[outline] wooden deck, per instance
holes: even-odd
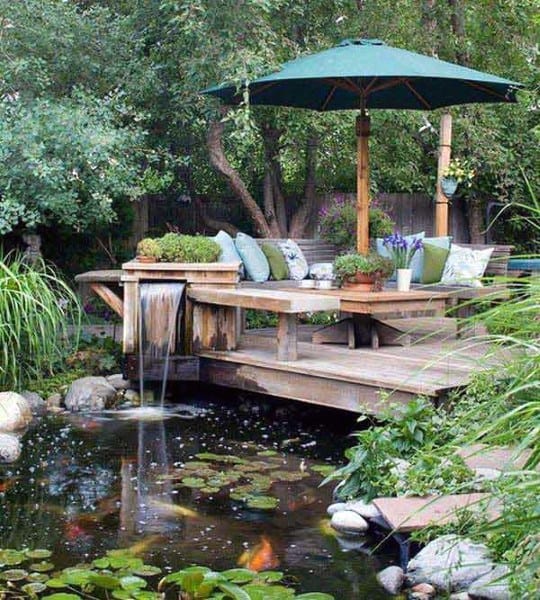
[[[267,394],[362,413],[378,414],[388,402],[406,403],[418,395],[427,396],[437,403],[444,399],[449,390],[465,385],[475,371],[484,369],[505,358],[501,356],[490,356],[490,347],[474,344],[469,339],[455,340],[456,320],[444,318],[426,318],[422,319],[400,319],[396,322],[417,340],[411,347],[385,347],[375,350],[369,348],[349,349],[343,346],[313,344],[309,343],[314,327],[300,327],[297,361],[291,362],[277,361],[275,330],[259,330],[248,332],[242,336],[235,351],[220,351],[202,350],[197,353],[200,358],[200,380],[207,383]]]

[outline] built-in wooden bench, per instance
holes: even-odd
[[[297,360],[298,355],[297,346],[298,337],[297,330],[297,316],[302,313],[338,310],[340,305],[339,298],[325,295],[308,295],[300,293],[274,290],[250,289],[232,289],[204,288],[193,286],[188,290],[188,298],[192,304],[193,318],[193,352],[204,350],[236,350],[238,331],[237,308],[269,311],[278,313],[277,346],[277,358],[281,361]]]

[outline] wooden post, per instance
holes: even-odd
[[[452,118],[449,113],[442,114],[440,125],[440,137],[438,163],[436,198],[435,219],[435,236],[444,236],[448,235],[448,198],[442,193],[441,184],[442,174],[449,164],[451,156]]]
[[[136,278],[127,276],[123,276],[122,280],[124,291],[124,301],[123,310],[124,314],[123,323],[123,354],[129,354],[138,352],[138,319],[139,305],[138,282]]]
[[[367,255],[369,251],[369,149],[370,124],[370,116],[363,110],[356,120],[357,150],[357,251],[361,254]]]
[[[297,314],[279,313],[278,316],[277,347],[277,361],[294,361],[298,359],[297,346]]]

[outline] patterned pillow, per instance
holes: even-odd
[[[238,252],[242,259],[248,278],[256,282],[263,282],[268,280],[270,275],[270,268],[266,257],[254,239],[250,236],[243,233],[238,233],[235,241],[235,245]]]
[[[449,285],[458,284],[463,286],[476,287],[482,287],[481,280],[494,249],[490,248],[479,250],[475,250],[463,247],[453,243],[450,248],[450,252],[447,259],[441,280],[442,284]]]
[[[309,270],[308,264],[302,252],[297,243],[289,239],[285,242],[279,242],[278,246],[285,258],[289,271],[289,278],[293,280],[301,280],[307,277]]]
[[[329,262],[324,263],[315,263],[310,266],[309,271],[309,275],[311,279],[318,280],[333,280],[335,277],[333,267],[333,263]]]

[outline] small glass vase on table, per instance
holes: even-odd
[[[411,262],[414,256],[423,246],[422,240],[415,238],[408,240],[398,233],[385,237],[383,243],[389,253],[390,257],[394,264],[397,276],[397,290],[401,292],[406,292],[410,290],[411,279],[412,275]]]

